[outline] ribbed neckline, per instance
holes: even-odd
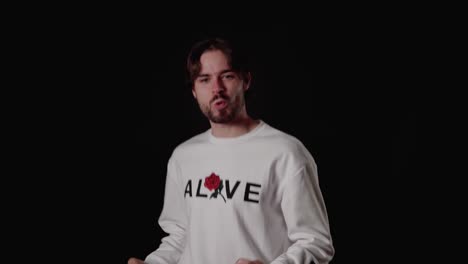
[[[227,137],[223,138],[219,137],[215,137],[212,133],[212,129],[211,128],[206,132],[208,135],[209,141],[216,144],[231,144],[238,143],[242,141],[244,141],[254,136],[266,126],[266,123],[262,121],[264,120],[258,120],[260,121],[258,125],[253,129],[247,133],[240,136],[234,137]]]

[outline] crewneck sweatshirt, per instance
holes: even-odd
[[[259,260],[266,264],[291,264],[328,263],[334,255],[334,251],[326,208],[319,185],[316,163],[310,153],[298,139],[267,124],[262,120],[254,129],[238,137],[225,138],[215,137],[210,129],[187,140],[176,147],[168,161],[163,208],[157,223],[168,235],[161,240],[158,248],[146,257],[145,262],[151,264],[234,264],[240,258]]]

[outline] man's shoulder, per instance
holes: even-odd
[[[280,129],[274,128],[270,126],[270,128],[265,135],[266,138],[269,138],[269,149],[279,157],[284,158],[298,164],[299,167],[300,164],[309,163],[314,160],[309,150],[301,140],[292,134],[284,131]]]
[[[295,149],[304,147],[300,139],[289,133],[277,128],[270,125],[268,125],[268,129],[266,129],[264,134],[263,135],[266,140],[270,141],[270,143],[276,145],[274,146],[289,149]]]
[[[173,154],[176,154],[185,152],[203,145],[207,143],[208,142],[208,138],[207,131],[205,131],[193,136],[190,138],[178,144],[174,149]]]

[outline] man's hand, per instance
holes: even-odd
[[[264,263],[259,260],[256,260],[252,261],[244,258],[241,258],[237,260],[235,264],[262,264]]]
[[[129,264],[145,264],[145,262],[143,260],[135,258],[129,258],[128,263]]]

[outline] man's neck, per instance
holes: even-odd
[[[245,134],[249,132],[255,128],[261,122],[258,120],[253,120],[251,117],[247,116],[245,117],[239,118],[231,122],[222,124],[220,123],[214,123],[210,121],[211,127],[211,132],[213,136],[222,138],[226,138],[237,137]]]

